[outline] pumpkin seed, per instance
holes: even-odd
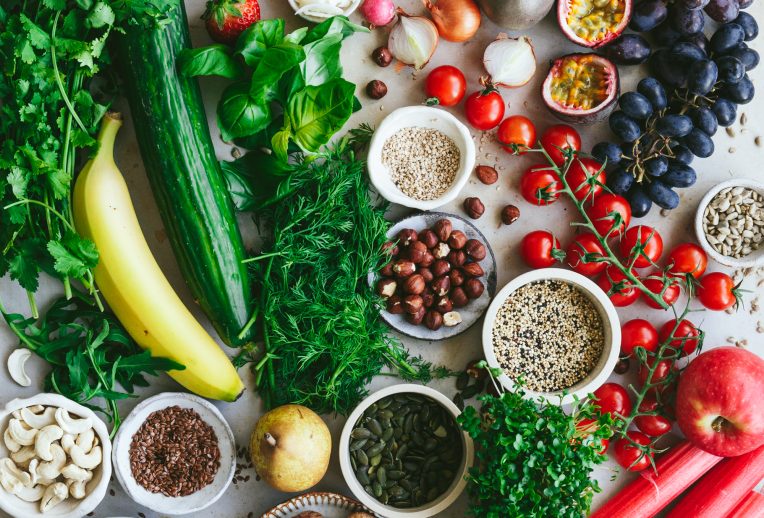
[[[380,463],[382,459],[381,453],[370,458],[370,462],[371,466],[378,466]]]
[[[370,484],[370,480],[366,470],[365,467],[361,467],[361,468],[356,470],[356,477],[360,484],[366,485]]]
[[[385,409],[389,407],[389,406],[393,404],[393,400],[388,398],[384,398],[386,399],[379,400],[377,403],[377,408],[380,409]]]
[[[363,427],[359,427],[352,430],[350,435],[354,439],[367,439],[371,437],[371,432],[367,429]]]
[[[368,440],[369,439],[359,439],[361,440],[356,440],[350,443],[350,447],[349,448],[351,452],[362,448],[367,444]]]
[[[386,484],[387,478],[387,474],[386,470],[383,465],[382,467],[379,467],[376,473],[376,477],[378,481],[382,484]]]
[[[378,412],[377,413],[377,417],[383,419],[387,419],[389,420],[393,418],[395,414],[390,410],[385,409]]]
[[[369,464],[369,458],[366,452],[362,450],[359,450],[355,451],[354,455],[359,464],[363,466],[368,466]]]
[[[381,436],[381,439],[386,442],[388,442],[393,438],[394,432],[395,430],[391,427],[387,427],[384,431]]]
[[[381,497],[383,490],[382,486],[381,485],[378,481],[374,481],[372,484],[373,492],[374,490],[374,495],[377,497]]]
[[[381,442],[374,444],[370,449],[366,450],[366,454],[370,457],[376,456],[377,455],[381,453],[384,449],[386,444],[384,441],[379,441]]]
[[[376,419],[372,417],[368,417],[367,420],[366,425],[371,432],[378,436],[382,436],[383,430],[381,424]]]

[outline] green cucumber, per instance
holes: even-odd
[[[251,341],[255,329],[247,325],[254,313],[254,300],[246,266],[244,246],[222,172],[213,147],[199,87],[195,79],[182,77],[176,70],[176,58],[180,51],[191,46],[185,10],[182,0],[165,0],[160,3],[166,11],[160,24],[155,19],[131,28],[116,38],[118,67],[129,103],[137,139],[149,181],[180,269],[196,300],[210,319],[221,338],[229,345],[239,346]]]

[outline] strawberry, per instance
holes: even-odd
[[[202,17],[206,22],[206,26],[208,33],[212,39],[218,42],[231,45],[235,42],[239,35],[251,25],[260,20],[260,7],[257,0],[209,0],[206,10]]]

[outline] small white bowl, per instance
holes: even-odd
[[[443,109],[425,106],[410,106],[395,110],[384,119],[375,132],[371,140],[367,161],[370,178],[377,191],[390,202],[421,210],[431,210],[446,204],[455,199],[466,184],[475,166],[476,156],[474,142],[468,128],[451,114]],[[382,161],[382,149],[386,141],[397,132],[405,127],[419,127],[439,130],[455,142],[460,152],[460,163],[453,183],[443,195],[433,200],[417,200],[405,195],[392,181],[390,172]]]
[[[42,393],[26,399],[15,399],[6,404],[5,408],[0,413],[0,430],[5,430],[12,412],[29,406],[40,405],[63,408],[75,416],[91,419],[102,448],[103,458],[101,465],[94,470],[92,479],[86,486],[87,496],[81,500],[69,498],[44,514],[39,511],[39,502],[30,503],[24,501],[0,488],[0,508],[12,516],[18,518],[78,518],[92,512],[104,498],[112,474],[111,453],[112,445],[107,428],[103,421],[91,410],[58,394]],[[0,441],[0,458],[8,457],[9,452],[3,441]]]
[[[474,446],[472,440],[467,433],[462,433],[463,458],[460,470],[455,474],[454,479],[449,489],[435,500],[422,506],[408,509],[400,509],[383,504],[368,494],[356,477],[351,465],[349,448],[350,434],[365,410],[373,403],[391,395],[403,393],[414,393],[423,395],[432,399],[448,410],[455,419],[461,412],[453,402],[437,390],[425,386],[413,384],[396,384],[378,391],[363,400],[348,417],[341,433],[339,447],[339,457],[342,474],[351,491],[360,502],[380,516],[387,518],[425,518],[437,515],[445,510],[460,496],[466,485],[465,477],[474,460]]]
[[[731,267],[736,268],[756,267],[764,265],[764,246],[762,246],[745,257],[737,258],[726,256],[716,251],[707,240],[706,235],[703,229],[703,221],[705,210],[714,197],[722,190],[729,187],[745,187],[757,191],[764,196],[764,184],[753,180],[739,178],[726,181],[718,184],[709,190],[700,201],[695,217],[694,226],[697,239],[700,245],[709,256],[720,264]]]
[[[218,500],[227,489],[232,480],[236,465],[235,441],[231,429],[218,409],[203,398],[187,393],[171,393],[167,392],[147,399],[135,407],[122,424],[114,440],[113,461],[115,474],[120,484],[128,495],[137,503],[159,513],[167,515],[182,515],[203,510]],[[136,482],[132,474],[129,456],[130,447],[133,436],[151,413],[173,406],[194,409],[204,421],[212,427],[217,437],[220,454],[220,467],[212,483],[193,494],[182,497],[168,497],[160,493],[151,493]]]
[[[563,391],[549,392],[538,392],[525,389],[527,398],[534,399],[541,397],[554,404],[568,404],[573,402],[576,397],[580,399],[593,392],[605,383],[612,372],[619,358],[621,335],[619,318],[614,306],[602,289],[589,279],[575,272],[558,268],[543,268],[528,272],[517,277],[504,286],[496,296],[487,310],[482,331],[482,340],[485,357],[490,367],[501,369],[494,350],[492,330],[498,312],[508,297],[523,286],[536,281],[547,280],[556,280],[568,283],[578,288],[595,306],[603,323],[604,339],[604,347],[600,358],[596,366],[585,378],[566,390],[565,396],[561,398]],[[513,380],[503,373],[498,379],[503,386],[511,391],[515,386]]]
[[[307,13],[302,13],[297,15],[306,20],[317,24],[325,21],[332,16],[322,17],[311,15]],[[341,13],[344,16],[348,17],[357,9],[361,2],[361,0],[353,0],[350,5],[347,9]],[[288,0],[291,7],[296,13],[300,8],[296,0]]]

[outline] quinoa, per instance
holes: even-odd
[[[522,378],[526,388],[540,392],[552,392],[569,388],[582,380],[594,369],[604,349],[604,329],[601,317],[591,300],[574,285],[559,280],[543,280],[533,282],[521,287],[510,296],[499,309],[492,331],[494,351],[500,366],[511,379]]]

